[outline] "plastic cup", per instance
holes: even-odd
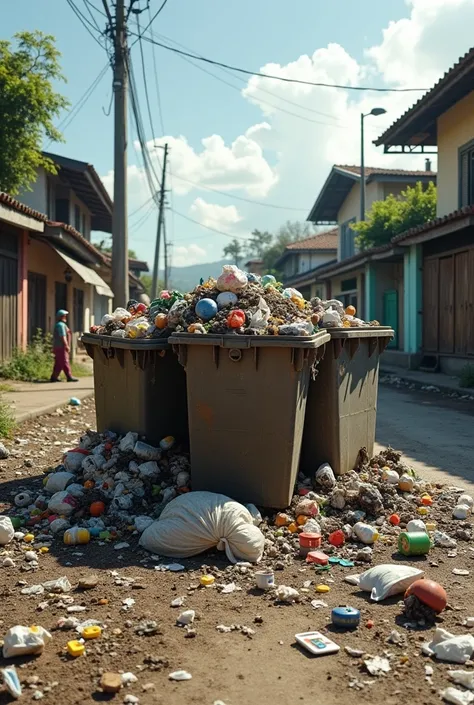
[[[273,571],[256,571],[255,575],[257,587],[262,590],[267,590],[275,587],[274,579],[274,575]]]

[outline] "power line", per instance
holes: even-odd
[[[85,7],[89,14],[96,29],[101,33],[102,31],[92,11],[91,7],[95,9],[96,9],[92,3],[87,0],[83,0]]]
[[[161,100],[161,96],[158,78],[158,75],[156,61],[156,54],[154,45],[152,45],[152,55],[154,74],[155,82],[155,86],[157,94],[158,107],[159,113],[160,122],[163,136],[165,135],[165,131],[163,115]],[[149,25],[152,23],[151,12],[150,8],[148,5]]]
[[[214,192],[228,197],[234,199],[256,205],[283,210],[306,212],[309,208],[286,207],[286,206],[262,202],[242,197],[223,191],[214,188],[203,184],[199,184],[186,178],[176,174],[174,174],[175,177],[181,180],[191,184],[197,188]]]
[[[143,44],[140,36],[139,37],[139,46],[140,50],[142,71],[144,87],[148,116],[150,124],[152,135],[151,135],[154,142],[156,136],[153,121],[149,98],[147,78],[146,76],[145,61],[144,57]],[[140,35],[140,27],[139,14],[136,14],[136,21],[139,34]]]
[[[140,38],[142,37],[144,32],[146,32],[153,23],[157,16],[161,13],[168,1],[169,0],[163,0],[162,4],[158,10],[155,14],[150,20],[146,27],[144,28],[143,33],[138,37]],[[133,47],[134,45],[138,40],[138,38],[131,46]]]
[[[77,7],[72,0],[67,0],[67,2],[70,7],[76,15],[81,23],[89,34],[94,40],[102,49],[106,48],[99,40],[95,34],[91,31],[90,26],[96,31],[96,28],[83,14]]]
[[[426,91],[426,88],[392,88],[380,87],[354,86],[321,82],[316,82],[273,75],[260,72],[252,71],[194,54],[164,44],[150,37],[145,36],[142,32],[141,37],[145,40],[167,50],[189,58],[204,62],[247,75],[254,76],[291,83],[321,87],[359,91],[370,91],[386,93],[395,93],[418,92]]]
[[[248,238],[243,237],[229,234],[204,224],[172,208],[172,212],[181,217],[197,225],[198,225],[218,234],[235,239],[243,240],[248,242]]]
[[[90,8],[94,9],[97,13],[106,18],[107,18],[107,15],[101,10],[92,3],[91,0],[83,0],[86,5],[90,6]]]

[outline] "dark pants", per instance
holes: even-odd
[[[52,376],[53,379],[57,379],[63,370],[68,380],[72,375],[69,360],[69,354],[64,346],[60,347],[55,347],[53,351],[55,360],[54,365]]]

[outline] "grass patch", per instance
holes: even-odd
[[[10,437],[16,425],[10,406],[0,398],[0,438],[5,438]]]
[[[27,346],[26,350],[19,349],[15,350],[10,360],[0,366],[0,377],[11,380],[31,382],[38,381],[45,381],[50,379],[53,369],[52,335],[49,333],[43,334],[41,330],[38,330],[31,343]],[[91,374],[90,369],[84,365],[77,363],[72,363],[72,374],[78,377],[87,376]]]
[[[0,383],[0,393],[11,392],[15,390],[14,386],[7,383],[1,382]]]
[[[474,388],[474,364],[466,364],[462,369],[460,375],[460,379],[459,383],[461,387],[468,388]]]

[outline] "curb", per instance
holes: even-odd
[[[68,402],[67,401],[62,403],[52,403],[18,415],[18,416],[14,414],[16,424],[20,424],[38,417],[55,412],[59,408],[66,406]],[[81,400],[89,398],[94,395],[94,389],[84,391],[79,398]]]
[[[388,370],[380,366],[379,375],[388,375],[386,376],[394,375],[404,382],[414,386],[418,389],[429,386],[434,386],[441,392],[447,394],[455,394],[461,396],[470,394],[469,390],[458,387],[453,387],[442,383],[431,385],[430,383],[421,381],[404,375],[402,369],[400,373],[395,373],[392,369]],[[390,387],[394,385],[386,385]]]

